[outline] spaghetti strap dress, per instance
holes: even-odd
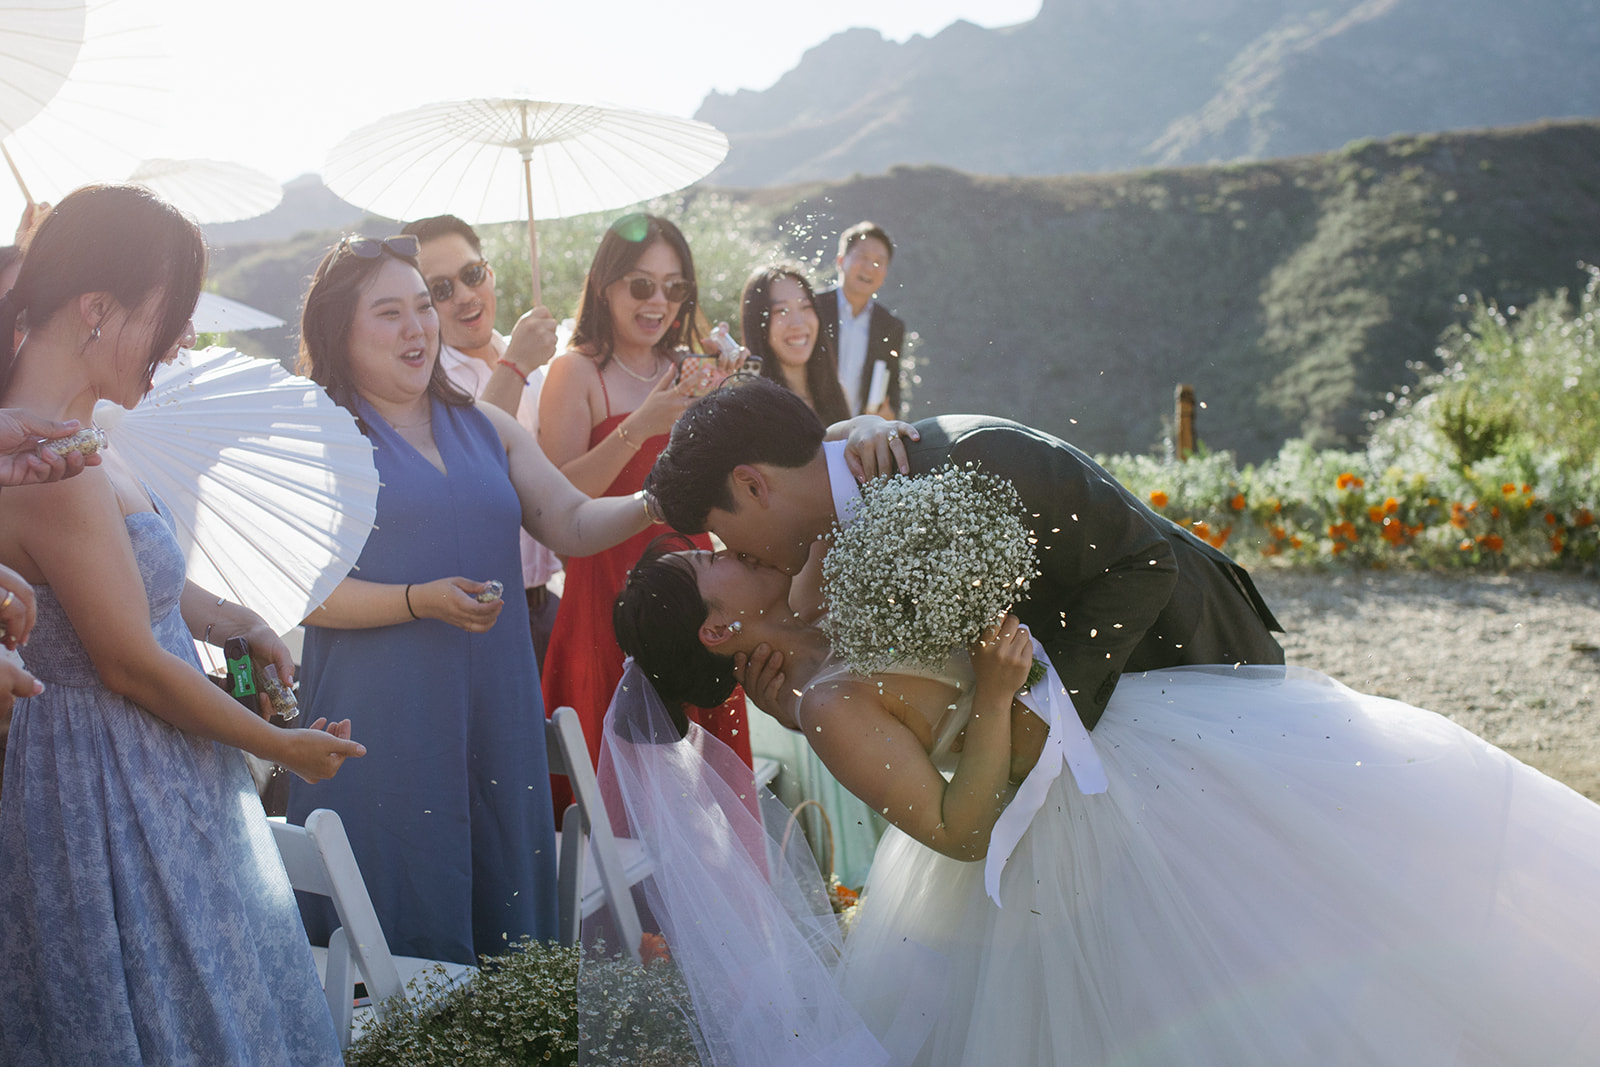
[[[524,937],[553,940],[557,932],[557,876],[543,710],[524,597],[510,595],[491,630],[477,635],[432,618],[360,630],[306,626],[300,698],[308,718],[350,719],[368,753],[345,764],[338,776],[315,785],[293,780],[287,817],[298,825],[317,807],[339,812],[390,948],[398,954],[473,964]],[[520,503],[509,479],[506,451],[491,423],[477,408],[432,401],[432,428],[446,470],[442,472],[400,436],[369,404],[357,399],[357,411],[370,433],[381,484],[374,528],[351,574],[378,583],[415,584],[455,576],[520,588]],[[304,896],[301,907],[313,940],[324,940],[337,922],[326,899]]]
[[[546,658],[544,674],[544,703],[548,713],[564,705],[576,709],[593,764],[598,765],[602,721],[623,670],[624,656],[616,640],[612,622],[612,606],[624,584],[629,570],[664,528],[654,526],[600,554],[567,559],[565,583]],[[737,688],[729,700],[717,708],[688,708],[688,717],[733,749],[748,766],[752,759],[744,693]],[[670,436],[663,434],[646,439],[602,495],[624,496],[638,491]],[[600,382],[606,405],[606,417],[591,430],[589,449],[597,447],[631,412],[611,414],[603,376]],[[557,817],[573,800],[564,775],[550,779]],[[703,534],[691,538],[697,547],[708,550],[712,547],[709,537]]]
[[[47,685],[43,693],[15,704],[0,810],[0,1061],[18,1067],[52,1064],[336,1065],[342,1062],[338,1042],[289,883],[241,751],[188,733],[106,688],[50,586],[36,586],[37,621],[25,652],[28,668]],[[157,498],[155,511],[127,515],[126,528],[147,594],[152,629],[161,647],[200,670],[193,641],[179,610],[186,572],[169,513]]]

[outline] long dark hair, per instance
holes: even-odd
[[[385,244],[380,245],[380,254],[371,258],[355,255],[349,242],[360,238],[344,238],[325,255],[314,272],[304,302],[301,320],[297,372],[320,385],[336,402],[353,409],[356,390],[350,368],[349,338],[354,322],[360,292],[389,257],[421,272],[415,257],[404,255]],[[435,350],[433,370],[427,388],[429,394],[452,406],[472,405],[474,399],[449,380]]]
[[[130,314],[156,293],[165,301],[152,341],[146,382],[183,334],[192,316],[207,268],[207,250],[200,228],[180,211],[141,186],[103,184],[86,186],[67,195],[46,217],[29,240],[16,281],[8,294],[0,294],[0,394],[9,386],[15,365],[14,335],[18,318],[25,312],[31,325],[43,325],[83,293],[106,292]]]
[[[679,719],[685,706],[717,707],[730,696],[736,684],[732,658],[714,654],[701,643],[698,630],[709,614],[693,569],[677,553],[698,547],[681,533],[656,538],[630,572],[613,606],[613,624],[619,646],[652,682],[682,732],[684,724]]]
[[[615,338],[609,303],[604,294],[606,289],[634,269],[646,251],[657,242],[664,242],[678,255],[684,279],[696,283],[694,263],[687,241],[677,226],[667,219],[652,215],[635,213],[620,218],[609,227],[598,248],[587,275],[579,302],[571,346],[591,355],[602,368],[614,355]],[[655,347],[669,357],[679,347],[701,348],[697,293],[693,288]]]
[[[788,278],[798,282],[808,303],[815,304],[815,294],[800,267],[790,264],[781,264],[757,270],[746,280],[742,296],[742,330],[745,347],[761,360],[760,374],[788,387],[782,364],[770,345],[770,331],[773,285],[781,279]],[[838,377],[836,355],[830,338],[820,327],[805,366],[805,379],[812,406],[825,425],[850,418],[849,406]]]

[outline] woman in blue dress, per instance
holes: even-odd
[[[340,813],[391,950],[401,954],[470,963],[526,937],[554,939],[557,919],[556,856],[539,681],[523,598],[486,596],[490,581],[520,589],[519,526],[562,555],[587,555],[612,546],[651,524],[644,494],[592,500],[571,486],[514,418],[455,389],[439,366],[438,316],[415,260],[415,237],[347,238],[328,253],[314,275],[302,316],[301,369],[356,414],[373,443],[380,482],[375,527],[350,575],[306,622],[301,699],[313,714],[363,715],[368,758],[336,782],[291,786],[289,819],[299,823],[315,808],[330,808]],[[301,906],[313,938],[325,937],[335,921],[325,901],[306,899]]]
[[[9,1065],[102,1063],[332,1065],[341,1062],[338,1043],[288,883],[240,748],[312,779],[332,776],[346,757],[361,755],[347,721],[297,730],[278,730],[212,685],[200,671],[193,640],[245,634],[258,657],[290,677],[290,652],[258,615],[187,582],[169,514],[138,481],[103,464],[59,483],[7,489],[0,513],[0,560],[36,587],[36,617],[24,656],[44,690],[16,704],[7,751],[0,822],[0,1061]],[[0,299],[0,384],[5,405],[87,426],[99,398],[132,408],[149,389],[154,369],[195,336],[189,322],[206,266],[203,240],[193,222],[140,187],[100,186],[69,194],[40,225],[12,290]],[[27,337],[13,353],[14,324],[26,312]]]

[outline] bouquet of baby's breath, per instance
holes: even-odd
[[[944,468],[926,475],[877,479],[864,487],[854,522],[837,528],[822,569],[828,610],[823,625],[836,653],[857,673],[868,674],[903,663],[934,670],[943,665],[953,649],[970,643],[1025,592],[1038,570],[1034,542],[1017,492],[1009,482],[970,465]]]

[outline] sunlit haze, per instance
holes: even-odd
[[[1037,15],[1040,0],[814,0],[802,5],[761,5],[742,0],[607,0],[560,4],[539,0],[477,0],[462,4],[400,0],[381,5],[351,0],[280,0],[266,5],[220,0],[90,0],[92,34],[97,7],[108,26],[115,16],[122,45],[99,45],[127,60],[113,75],[165,84],[164,102],[135,87],[97,100],[98,116],[80,124],[86,143],[101,129],[127,129],[141,157],[210,158],[246,164],[281,180],[320,170],[327,151],[346,134],[388,114],[437,101],[493,96],[591,100],[691,116],[710,90],[764,89],[797,64],[805,51],[848,27],[873,27],[892,40],[937,33],[959,18],[992,27],[1020,23]],[[0,219],[14,220],[23,203],[8,178],[0,192]],[[132,172],[123,158],[107,162],[103,179],[122,179]],[[35,197],[58,195],[46,176],[38,176]],[[164,50],[165,64],[135,61]]]

